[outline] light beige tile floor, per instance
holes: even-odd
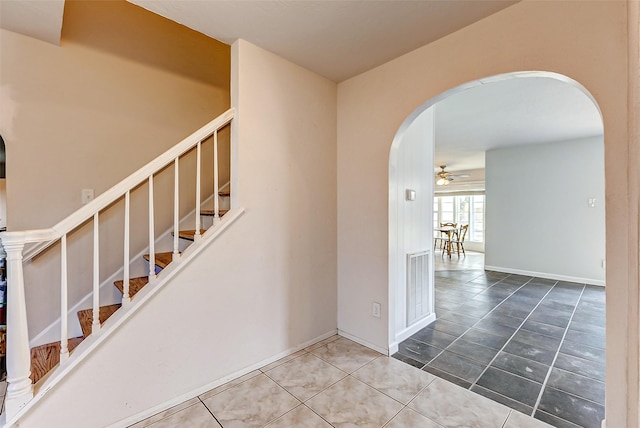
[[[174,407],[135,424],[134,428],[187,427],[235,428],[254,427],[281,428],[299,427],[308,428],[352,427],[389,428],[431,428],[454,427],[493,428],[541,428],[550,426],[537,420],[397,360],[389,358],[347,339],[334,336]]]

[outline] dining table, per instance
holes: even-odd
[[[449,257],[450,258],[451,258],[452,248],[452,240],[453,236],[457,233],[457,228],[452,226],[441,226],[434,229],[437,232],[443,233],[447,235],[447,240],[445,244],[445,249]]]

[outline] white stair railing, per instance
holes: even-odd
[[[230,109],[98,197],[49,229],[5,232],[0,233],[1,244],[6,253],[7,266],[7,335],[6,350],[7,388],[5,402],[5,420],[10,420],[34,397],[34,387],[31,380],[29,336],[27,325],[27,310],[23,269],[23,263],[34,258],[48,247],[60,242],[61,267],[60,288],[61,335],[60,348],[60,364],[69,359],[68,340],[67,253],[67,236],[88,221],[93,221],[93,307],[92,334],[99,334],[101,327],[99,318],[100,306],[99,296],[100,278],[100,243],[99,224],[100,212],[124,198],[124,216],[123,305],[131,305],[129,286],[130,220],[130,196],[135,188],[147,180],[149,191],[149,283],[156,279],[155,260],[154,175],[173,163],[175,167],[173,223],[174,233],[173,259],[179,257],[177,242],[179,231],[178,165],[181,156],[195,148],[197,160],[196,170],[195,223],[196,239],[200,239],[201,169],[201,143],[212,136],[214,143],[214,225],[219,221],[218,190],[218,131],[232,122],[234,110]],[[23,253],[27,244],[37,244],[29,252]]]

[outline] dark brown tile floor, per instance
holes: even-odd
[[[400,344],[396,358],[557,427],[599,428],[604,415],[605,371],[605,289],[601,287],[479,270],[436,271],[436,321]]]

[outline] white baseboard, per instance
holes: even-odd
[[[423,328],[434,322],[436,320],[436,316],[435,312],[420,320],[409,327],[396,334],[395,341],[389,345],[390,355],[397,352],[399,343],[403,341],[411,336]]]
[[[342,330],[338,329],[338,335],[339,335],[360,344],[371,349],[381,353],[385,355],[390,355],[389,350],[378,346],[356,336]]]
[[[261,361],[216,380],[196,389],[167,401],[137,414],[110,425],[106,428],[122,428],[127,427],[177,405],[207,392],[217,387],[268,365],[278,360],[301,350],[307,347],[337,334],[337,330],[334,329],[315,338]]]
[[[536,277],[561,281],[573,282],[599,286],[605,286],[605,281],[596,279],[576,277],[549,273],[529,271],[502,267],[485,265],[484,269],[487,270],[505,273]]]

